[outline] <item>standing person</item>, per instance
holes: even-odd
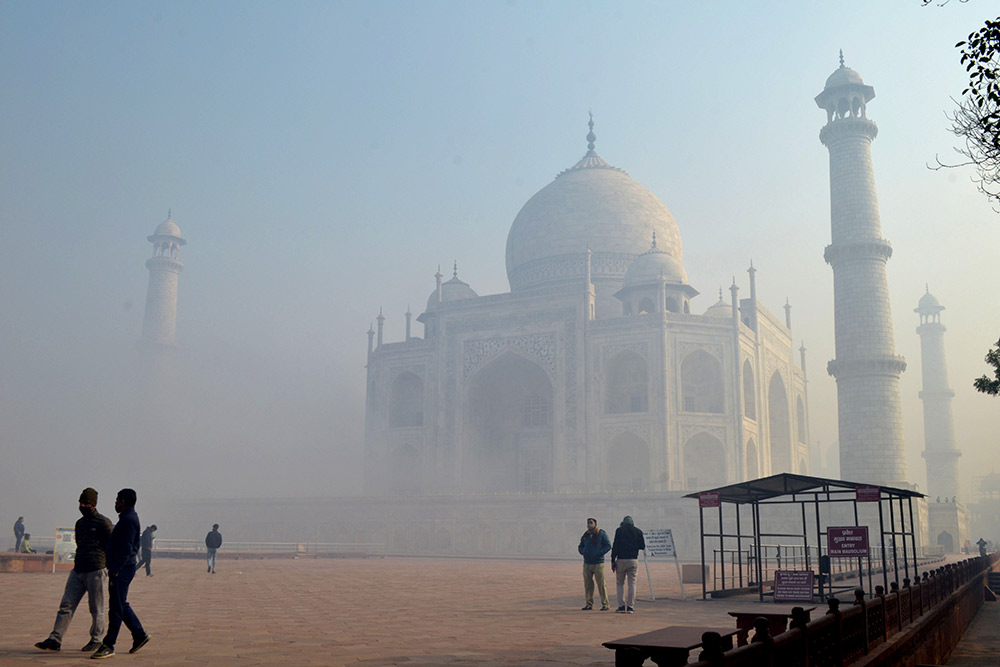
[[[60,651],[62,641],[77,608],[85,593],[87,594],[89,610],[92,617],[89,642],[81,651],[93,651],[100,647],[102,636],[105,630],[105,604],[104,591],[107,581],[105,547],[112,530],[111,520],[96,511],[98,492],[89,486],[79,495],[79,509],[82,517],[76,521],[75,528],[76,549],[73,569],[68,576],[53,629],[48,638],[34,645],[41,650]]]
[[[217,550],[222,545],[222,536],[218,529],[220,524],[214,524],[212,529],[206,536],[205,542],[207,551],[208,572],[214,574],[215,570]]]
[[[604,555],[613,548],[605,531],[598,527],[596,519],[587,518],[587,531],[582,536],[577,550],[584,557],[583,572],[585,587],[585,605],[581,610],[592,610],[594,600],[594,584],[596,579],[598,592],[602,603],[601,611],[609,610],[609,604],[604,575]]]
[[[19,516],[13,527],[15,538],[15,546],[14,551],[18,554],[21,550],[21,544],[25,531],[24,522],[23,524],[24,516]]]
[[[129,653],[134,653],[144,646],[150,639],[150,635],[146,633],[127,600],[128,589],[136,570],[136,557],[139,550],[140,535],[139,520],[134,508],[137,500],[136,492],[129,488],[119,490],[115,503],[115,509],[119,516],[119,521],[114,527],[107,542],[106,550],[106,559],[109,581],[109,616],[107,632],[99,648],[92,654],[91,658],[98,659],[115,656],[115,645],[123,622],[132,635],[133,643]]]
[[[153,576],[150,569],[150,565],[152,554],[152,549],[155,531],[157,530],[157,526],[154,524],[145,528],[140,537],[140,541],[141,557],[139,562],[136,566],[137,571],[145,565],[146,576]]]
[[[618,607],[615,613],[634,613],[636,578],[638,566],[638,551],[646,549],[642,531],[635,526],[632,516],[625,516],[620,525],[616,530],[613,547],[611,553],[612,571],[616,573]],[[626,577],[628,581],[627,597],[623,596]]]

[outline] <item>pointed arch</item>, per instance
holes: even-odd
[[[394,427],[414,427],[423,425],[424,409],[424,393],[423,380],[413,372],[407,371],[397,376],[392,384],[389,405],[389,426]]]
[[[768,389],[768,419],[770,440],[771,462],[771,473],[792,472],[790,420],[788,398],[784,383],[779,373],[775,371],[769,382]]]
[[[761,475],[759,461],[758,450],[756,444],[752,438],[747,442],[746,451],[747,480],[758,479]]]
[[[744,416],[756,421],[756,397],[754,372],[749,360],[745,360],[743,364],[743,394]]]
[[[683,359],[681,366],[681,384],[682,410],[686,412],[721,413],[724,411],[724,388],[722,368],[718,360],[705,351],[700,349],[692,352]]]
[[[725,485],[728,481],[725,448],[722,442],[714,436],[704,431],[693,436],[684,445],[684,463],[688,489],[693,490],[714,488]]]
[[[403,444],[393,450],[390,454],[388,488],[390,494],[397,495],[415,495],[420,493],[422,485],[421,466],[421,458],[417,449],[409,444]]]
[[[608,447],[606,469],[606,491],[644,491],[649,489],[650,454],[648,445],[641,437],[627,431],[617,436]]]
[[[638,314],[649,313],[655,312],[655,305],[652,299],[648,297],[645,297],[640,300],[638,307]]]
[[[807,442],[806,415],[802,396],[796,396],[796,426],[797,440],[799,443],[806,444]]]
[[[604,410],[606,414],[618,414],[648,412],[648,373],[646,361],[634,351],[625,350],[616,354],[607,361],[606,368],[604,390],[605,403]]]

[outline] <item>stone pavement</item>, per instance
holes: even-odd
[[[153,559],[153,577],[137,576],[130,591],[130,602],[153,640],[137,654],[127,655],[130,638],[124,627],[112,664],[199,665],[498,665],[613,664],[613,653],[600,643],[670,625],[734,625],[726,611],[758,605],[754,600],[700,601],[700,586],[687,585],[688,601],[681,600],[676,570],[670,561],[649,561],[657,600],[652,602],[641,565],[636,615],[579,610],[583,603],[581,561],[511,560],[444,558],[300,559],[220,559],[216,575],[207,574],[203,560]],[[59,653],[41,652],[32,646],[50,633],[65,581],[65,573],[0,574],[0,664],[78,665],[89,656],[77,650],[88,641],[89,615],[83,600]],[[615,606],[614,580],[608,565],[610,603]]]
[[[985,602],[968,628],[946,664],[950,667],[988,667],[1000,664],[1000,602]]]

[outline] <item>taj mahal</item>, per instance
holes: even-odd
[[[673,491],[706,488],[785,471],[808,473],[810,456],[806,381],[800,353],[794,349],[788,304],[779,318],[758,299],[752,265],[749,270],[749,294],[742,298],[735,283],[706,308],[693,303],[700,291],[687,280],[679,225],[661,199],[596,153],[592,117],[586,154],[528,200],[511,224],[505,250],[509,293],[481,296],[454,271],[446,282],[439,270],[424,311],[417,318],[424,336],[412,335],[408,312],[405,341],[383,341],[383,317],[369,334],[366,430],[366,487],[372,493]]]

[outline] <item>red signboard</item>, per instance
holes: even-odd
[[[846,527],[827,527],[828,555],[831,557],[869,557],[869,539],[867,526],[848,526]]]
[[[698,495],[700,509],[701,508],[705,508],[720,507],[721,503],[720,493],[716,492],[705,492]]]
[[[856,502],[880,502],[881,498],[881,491],[880,487],[874,486],[861,486],[856,488]]]
[[[794,602],[798,601],[809,602],[813,600],[814,573],[810,570],[799,571],[785,570],[779,570],[775,572],[773,593],[775,602]]]

